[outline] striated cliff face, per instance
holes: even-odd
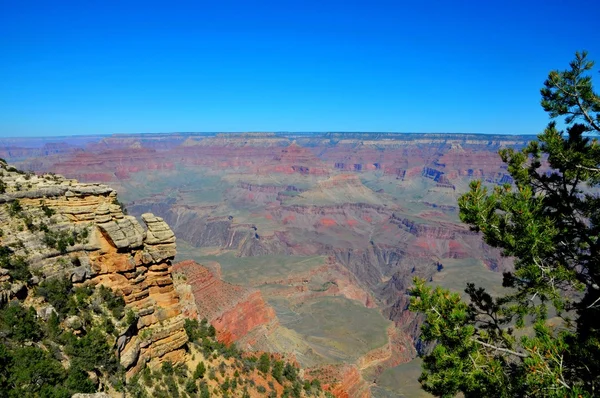
[[[130,376],[153,358],[168,358],[175,361],[182,358],[187,336],[183,328],[184,320],[171,275],[171,261],[176,253],[175,235],[163,220],[148,213],[142,216],[145,228],[134,217],[125,215],[116,201],[116,192],[108,186],[97,184],[85,184],[54,175],[35,176],[21,173],[7,166],[2,172],[3,192],[0,197],[1,244],[11,248],[12,253],[26,260],[34,275],[27,283],[33,286],[48,278],[67,277],[75,284],[103,285],[123,295],[127,308],[133,311],[136,320],[119,335],[115,348],[124,367]],[[5,278],[0,296],[5,300],[21,292],[0,269]]]
[[[355,365],[327,365],[318,368],[307,370],[306,374],[307,378],[316,378],[322,381],[325,389],[329,390],[336,398],[367,398],[371,397],[369,387],[361,375],[358,369]]]
[[[254,333],[258,332],[257,328],[277,322],[275,311],[266,303],[258,290],[243,287],[225,282],[215,277],[211,271],[191,260],[187,260],[174,265],[173,272],[185,275],[185,283],[191,286],[199,318],[207,318],[216,329],[218,339],[228,344],[242,339],[246,342],[251,342]]]

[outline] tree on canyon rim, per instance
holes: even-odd
[[[460,295],[439,287],[433,289],[417,278],[411,292],[411,310],[426,314],[421,339],[435,343],[433,350],[423,358],[423,370],[420,381],[424,389],[438,396],[452,396],[461,391],[466,397],[565,396],[592,396],[600,393],[600,197],[597,189],[600,184],[600,145],[594,135],[600,133],[600,97],[593,89],[590,73],[594,65],[585,52],[577,52],[567,71],[551,71],[541,90],[542,106],[552,119],[564,116],[566,133],[558,129],[554,121],[550,122],[542,134],[520,151],[503,148],[499,153],[515,183],[489,188],[478,181],[471,182],[470,191],[459,198],[460,218],[474,230],[482,233],[485,242],[515,259],[514,271],[504,274],[503,285],[509,293],[500,297],[493,297],[483,289],[467,283],[468,302],[462,300]]]

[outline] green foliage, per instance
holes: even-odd
[[[203,398],[210,398],[210,393],[207,385],[202,385],[200,389],[200,397]]]
[[[202,361],[198,363],[194,372],[193,377],[195,379],[203,379],[206,372],[206,368],[204,362]]]
[[[170,397],[174,398],[178,398],[180,396],[179,391],[179,389],[172,375],[170,375],[165,378],[165,382]]]
[[[460,219],[482,234],[485,242],[515,259],[515,270],[504,275],[504,284],[512,293],[496,298],[470,284],[466,290],[471,303],[462,302],[458,295],[441,288],[432,289],[417,279],[412,290],[411,310],[425,313],[426,321],[422,329],[422,340],[437,343],[432,352],[424,357],[421,382],[425,390],[440,396],[451,396],[461,391],[465,397],[560,396],[593,396],[600,388],[600,238],[600,198],[596,192],[600,181],[600,144],[587,133],[600,133],[600,97],[593,91],[591,77],[587,73],[593,66],[584,53],[577,53],[568,70],[551,72],[542,89],[542,107],[554,118],[565,115],[566,133],[558,130],[553,121],[538,138],[521,151],[508,148],[499,153],[515,183],[489,189],[479,181],[471,182],[470,191],[459,199]],[[560,316],[558,324],[552,327],[547,318],[550,307]],[[532,331],[521,331],[521,339],[514,336],[512,327],[522,328],[528,324],[532,325]]]
[[[205,336],[201,336],[199,324],[197,319],[188,319],[186,318],[184,322],[184,328],[188,337],[189,341],[193,342],[198,340],[199,339]]]
[[[8,267],[9,271],[9,275],[15,280],[26,282],[31,278],[31,273],[29,270],[29,265],[24,257],[20,256],[13,256],[10,262]]]
[[[283,375],[284,365],[283,361],[278,360],[273,362],[272,367],[272,375],[275,380],[280,384],[283,384]]]
[[[15,199],[15,200],[11,202],[8,208],[9,216],[14,217],[20,215],[23,209],[19,201]]]
[[[60,315],[52,312],[46,322],[39,319],[34,308],[22,306],[17,299],[0,309],[0,397],[69,397],[78,392],[96,392],[96,387],[87,375],[90,371],[108,378],[116,390],[122,390],[124,375],[117,360],[113,346],[113,339],[109,338],[101,326],[103,322],[96,322],[92,314],[92,297],[95,292],[94,288],[87,286],[74,287],[68,278],[62,279],[47,279],[37,287],[36,293],[53,306]],[[84,322],[76,335],[62,327],[60,319],[69,314],[76,314]],[[131,396],[144,397],[142,389],[132,386],[127,390]],[[65,368],[60,361],[67,356],[69,367]],[[106,296],[113,298],[114,294],[110,291]]]
[[[126,313],[125,321],[128,326],[130,326],[136,324],[138,320],[138,317],[133,310],[129,309]]]
[[[168,361],[164,361],[161,366],[161,369],[164,374],[168,376],[172,376],[174,372],[174,370],[172,362],[167,360]]]
[[[18,302],[12,302],[0,311],[0,330],[6,333],[6,337],[11,338],[21,343],[28,341],[36,341],[40,340],[43,334],[42,329],[37,319],[37,315],[35,310],[33,307],[25,308]]]
[[[270,366],[270,358],[268,354],[267,353],[263,353],[260,357],[258,361],[257,368],[262,373],[266,374],[269,372]]]
[[[46,217],[50,217],[55,214],[55,210],[54,210],[43,203],[42,202],[41,208],[44,213]]]
[[[285,366],[283,373],[283,376],[288,380],[294,383],[297,379],[297,369],[292,365],[288,362]]]
[[[0,268],[5,268],[9,270],[9,275],[15,280],[27,282],[31,275],[28,264],[24,257],[14,255],[13,251],[8,247],[0,245]]]
[[[25,347],[14,350],[10,359],[9,378],[9,385],[13,388],[9,396],[32,396],[41,393],[42,389],[62,384],[66,374],[64,369],[59,362],[50,357],[48,353],[36,347]]]
[[[148,387],[152,387],[154,383],[153,376],[152,378],[152,373],[149,367],[144,367],[143,371],[141,373],[144,384],[145,385]]]
[[[229,378],[226,378],[222,384],[221,383],[221,388],[224,393],[230,389],[230,382]]]
[[[122,296],[112,291],[111,289],[104,286],[100,286],[99,291],[100,296],[103,301],[107,306],[112,313],[115,318],[119,319],[123,317],[125,310],[125,304],[124,300]]]
[[[6,191],[6,185],[2,179],[0,179],[0,194],[4,194]]]
[[[185,390],[189,395],[196,394],[198,391],[198,389],[195,381],[191,379],[190,379],[186,382],[185,386]]]
[[[144,398],[148,397],[148,395],[144,389],[139,383],[139,374],[130,379],[126,386],[126,390],[127,392],[126,396],[134,398]]]
[[[12,250],[8,247],[0,245],[0,267],[5,268],[9,267],[10,261],[10,257],[12,253]]]
[[[118,365],[112,349],[108,342],[106,335],[102,331],[97,328],[93,328],[84,336],[79,338],[70,333],[65,336],[67,342],[65,352],[72,357],[74,363],[80,366],[83,370],[90,371],[96,369],[104,370],[112,373],[117,371]]]
[[[47,229],[47,227],[43,229],[45,229],[45,234],[43,238],[43,241],[48,247],[56,249],[62,254],[67,253],[67,248],[76,244],[77,243],[81,243],[85,241],[88,235],[87,229],[85,229],[81,232],[74,230],[70,231],[66,230],[55,231]]]
[[[0,397],[63,397],[67,398],[78,392],[86,393],[95,391],[95,387],[88,377],[86,373],[75,367],[65,369],[59,361],[55,359],[46,351],[34,346],[18,347],[11,348],[0,342]]]
[[[68,375],[64,383],[66,388],[71,391],[77,391],[83,393],[92,393],[96,392],[96,388],[92,381],[89,378],[88,374],[78,365],[74,365],[69,368]]]
[[[46,280],[39,285],[36,291],[36,294],[43,297],[46,301],[50,303],[60,315],[64,316],[71,312],[76,312],[77,308],[73,305],[74,303],[70,300],[70,296],[73,286],[69,278],[53,278]]]

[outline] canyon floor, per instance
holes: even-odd
[[[344,381],[349,396],[397,397],[426,395],[419,389],[420,364],[417,355],[423,349],[418,336],[421,318],[407,310],[409,299],[407,292],[415,275],[460,292],[469,281],[493,290],[501,286],[501,273],[512,265],[458,220],[457,200],[472,180],[480,179],[490,186],[512,182],[496,151],[504,146],[521,147],[534,137],[481,135],[340,133],[288,134],[257,133],[237,134],[208,134],[174,133],[94,137],[0,140],[0,156],[24,170],[57,174],[87,182],[103,182],[114,187],[131,215],[137,216],[149,212],[161,217],[176,232],[178,251],[174,271],[185,275],[200,312],[211,320],[222,339],[236,343],[243,349],[289,353],[308,371],[330,372]]]

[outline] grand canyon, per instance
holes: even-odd
[[[419,388],[419,354],[429,349],[418,339],[422,317],[409,311],[407,291],[416,275],[431,283],[462,292],[467,279],[494,292],[501,285],[502,271],[511,269],[511,260],[484,243],[481,237],[459,221],[457,199],[475,179],[492,186],[513,182],[496,151],[505,146],[521,148],[534,136],[362,133],[173,133],[96,136],[0,139],[0,157],[20,169],[42,175],[56,174],[98,187],[102,197],[118,197],[128,215],[107,199],[81,204],[91,206],[86,212],[100,223],[99,246],[110,246],[96,262],[101,270],[105,256],[114,264],[129,263],[113,258],[130,256],[138,262],[129,269],[105,269],[92,277],[126,293],[126,301],[144,310],[144,300],[128,287],[134,267],[142,267],[161,289],[156,291],[171,329],[166,339],[154,339],[151,344],[171,346],[163,352],[135,339],[128,340],[124,355],[133,350],[137,356],[181,358],[182,317],[206,318],[215,327],[217,339],[247,351],[267,352],[293,358],[308,377],[318,377],[337,397],[368,397],[427,396]],[[146,328],[157,327],[157,318],[148,311]],[[138,220],[142,218],[150,232],[142,236]],[[135,254],[138,246],[155,255]],[[174,279],[160,282],[168,273]],[[177,237],[177,250],[170,248]],[[132,362],[130,373],[138,366]]]

